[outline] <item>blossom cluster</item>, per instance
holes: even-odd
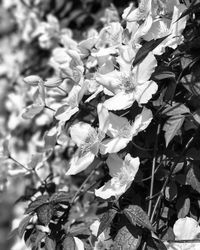
[[[99,160],[104,162],[108,168],[111,179],[95,189],[94,195],[106,200],[112,197],[118,198],[126,192],[134,180],[140,165],[140,159],[131,152],[127,152],[126,148],[133,138],[146,129],[153,120],[153,112],[149,104],[158,90],[158,85],[151,77],[158,65],[157,57],[163,54],[167,47],[174,49],[183,41],[182,33],[186,25],[186,17],[179,18],[186,8],[179,0],[141,0],[137,9],[132,2],[123,12],[122,17],[118,16],[117,10],[113,7],[107,11],[102,21],[103,27],[99,30],[92,28],[85,33],[85,37],[80,41],[75,40],[70,29],[61,27],[57,18],[50,13],[47,17],[47,21],[41,21],[36,11],[30,11],[26,17],[30,20],[23,26],[25,14],[21,11],[22,15],[17,17],[24,41],[29,42],[34,39],[38,39],[39,46],[45,50],[50,50],[51,54],[48,64],[53,70],[53,75],[46,79],[38,75],[29,75],[19,80],[21,85],[26,84],[26,92],[23,99],[19,100],[17,108],[15,103],[21,89],[18,90],[18,94],[10,94],[7,103],[8,109],[16,109],[10,116],[8,125],[10,130],[15,130],[21,121],[27,126],[31,126],[31,119],[40,126],[51,124],[51,129],[45,133],[42,141],[39,134],[33,138],[32,147],[28,149],[33,155],[31,159],[24,159],[23,164],[28,165],[27,169],[23,169],[23,174],[29,169],[33,169],[33,165],[41,179],[45,179],[48,175],[47,160],[54,150],[57,153],[67,146],[72,146],[76,149],[66,166],[61,172],[67,176],[76,175],[94,165]],[[139,62],[134,63],[143,44],[160,38],[164,39]],[[84,108],[90,109],[94,115],[88,120],[80,120],[79,116]],[[131,113],[133,105],[137,107],[138,113],[126,116],[127,112]],[[84,249],[83,245],[77,237],[76,244],[78,249]],[[9,173],[15,174],[12,166]],[[96,242],[95,249],[100,249]],[[10,157],[11,149],[6,155]],[[23,7],[17,3],[18,8]],[[25,105],[31,101],[31,105]]]

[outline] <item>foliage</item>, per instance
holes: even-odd
[[[149,249],[198,249],[200,244],[199,232],[200,186],[200,145],[199,141],[200,129],[199,53],[200,49],[200,1],[142,0],[138,2],[86,0],[88,1],[22,0],[20,1],[0,1],[0,8],[6,20],[0,31],[1,54],[0,77],[2,84],[0,114],[1,137],[0,168],[0,191],[6,197],[19,197],[15,201],[14,210],[22,206],[25,217],[19,217],[11,236],[19,235],[31,250],[45,250],[119,249],[124,250]],[[17,242],[12,247],[17,250]]]

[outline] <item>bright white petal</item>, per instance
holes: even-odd
[[[95,134],[96,132],[95,130],[90,124],[82,122],[79,122],[71,126],[70,130],[70,134],[72,139],[77,145],[78,146],[79,146],[84,143],[85,140],[91,132],[92,131],[94,131]]]
[[[113,177],[117,175],[121,170],[121,168],[123,164],[123,160],[116,154],[109,154],[108,159],[107,157],[106,164],[108,165],[109,171],[110,176]]]
[[[74,155],[71,160],[69,169],[66,173],[66,175],[75,175],[81,172],[87,168],[93,161],[96,155],[89,151],[89,152],[80,157],[80,151],[78,150]]]
[[[106,107],[102,104],[98,104],[97,109],[98,116],[99,120],[99,130],[102,132],[106,133],[109,125],[109,113]]]
[[[135,72],[135,75],[137,84],[142,84],[149,80],[149,79],[154,71],[157,65],[157,61],[155,57],[152,52],[149,52],[149,53],[141,63],[133,69],[133,72]]]
[[[141,130],[142,131],[147,128],[151,121],[153,117],[151,110],[147,109],[148,108],[143,108],[142,113],[136,116],[136,117],[131,129],[131,132],[133,136],[138,134]]]
[[[192,218],[186,217],[187,218],[182,218],[178,219],[174,225],[173,230],[176,237],[176,239],[181,240],[188,240],[193,239],[198,237],[196,236],[200,234],[200,226],[199,226],[197,221]]]
[[[111,112],[109,112],[109,123],[110,121],[107,133],[110,137],[116,137],[119,133],[120,130],[125,127],[129,125],[128,119],[126,117],[122,117],[118,116]]]
[[[133,93],[132,93],[127,94],[123,92],[123,91],[118,93],[112,97],[108,99],[104,102],[105,107],[109,110],[123,110],[131,107],[135,100],[134,97]]]
[[[158,88],[158,85],[153,81],[148,81],[143,84],[137,86],[136,89],[135,93],[133,94],[135,94],[135,98],[139,104],[146,104],[152,97],[152,95],[156,93]]]
[[[100,150],[101,154],[112,153],[116,153],[118,152],[127,146],[127,145],[131,139],[129,138],[123,138],[118,137],[111,139],[107,139],[102,142],[100,146]]]
[[[75,237],[74,238],[76,246],[76,249],[74,250],[84,250],[84,244],[79,238]]]

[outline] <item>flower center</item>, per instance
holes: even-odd
[[[131,77],[127,76],[123,76],[122,79],[122,84],[121,82],[122,88],[126,93],[130,93],[134,91],[135,87],[132,81],[131,82]]]
[[[99,134],[96,132],[97,131],[92,129],[89,133],[84,142],[80,147],[80,156],[82,156],[89,152],[90,151],[96,155],[98,153],[100,140],[99,139]]]
[[[131,136],[131,126],[132,125],[128,124],[126,125],[119,130],[118,132],[118,136],[121,137],[126,138],[130,138]]]

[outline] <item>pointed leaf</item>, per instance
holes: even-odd
[[[173,116],[169,118],[166,122],[163,127],[163,129],[165,132],[165,136],[166,148],[170,142],[174,137],[177,133],[180,128],[181,128],[184,121],[185,117],[181,115],[176,115],[178,116]]]
[[[55,193],[51,196],[50,201],[55,204],[56,203],[69,203],[69,200],[73,197],[71,196],[73,195],[68,192],[62,191],[60,191]]]
[[[187,113],[191,113],[190,112],[189,108],[184,105],[185,104],[177,103],[173,102],[172,105],[167,105],[167,106],[162,112],[162,114],[164,114],[168,116],[172,116],[179,115]]]
[[[166,36],[155,40],[154,39],[145,43],[138,51],[132,64],[133,68],[135,66],[142,61],[143,61],[143,59],[147,56],[149,52],[154,50],[157,46],[165,40],[168,36]]]
[[[185,218],[188,214],[190,210],[190,199],[189,197],[181,196],[177,199],[176,206],[176,207],[178,214],[178,218]]]
[[[62,246],[63,244],[63,250],[76,250],[76,246],[74,238],[72,235],[68,234],[68,236],[67,234],[64,240]]]
[[[29,76],[28,76],[24,78],[24,82],[32,86],[37,86],[39,82],[43,82],[41,78],[39,76],[35,75],[31,75]]]
[[[107,228],[109,227],[117,212],[117,211],[113,209],[109,209],[108,211],[104,213],[103,217],[101,218],[99,227],[97,235],[97,237]]]
[[[63,81],[63,79],[56,77],[52,77],[54,78],[50,78],[45,81],[44,84],[45,87],[52,88],[60,86]]]
[[[175,74],[173,72],[165,70],[166,71],[159,72],[154,74],[153,77],[155,80],[161,80],[171,78],[175,78]]]
[[[124,209],[123,212],[126,217],[132,225],[137,225],[141,227],[146,228],[151,231],[155,231],[151,224],[149,220],[149,218],[145,211],[140,207],[137,205],[129,205],[129,207]]]
[[[57,139],[57,131],[56,127],[53,127],[52,129],[46,132],[45,133],[44,137],[45,147],[44,145],[45,150],[51,149],[55,147]]]
[[[45,241],[45,250],[56,250],[56,242],[52,239],[48,237],[47,237]]]
[[[31,119],[33,118],[38,114],[44,109],[44,104],[39,103],[39,104],[37,103],[35,103],[25,108],[25,110],[22,114],[22,117],[25,119]]]
[[[123,226],[118,232],[114,240],[114,244],[113,249],[116,250],[137,250],[140,244],[141,240],[141,236],[140,232],[136,227],[130,228],[125,227],[127,226]]]
[[[25,217],[20,223],[18,229],[18,234],[20,238],[22,238],[27,226],[28,226],[29,223],[32,217],[33,216],[29,215]]]
[[[52,204],[45,204],[41,206],[36,210],[38,218],[41,223],[45,225],[48,225],[54,213],[54,208]]]
[[[194,4],[198,1],[197,0],[193,0],[190,6],[184,11],[183,12],[180,17],[176,20],[176,22],[180,20],[182,18],[190,14],[200,12],[200,3]]]
[[[186,184],[190,185],[191,187],[199,193],[200,193],[200,169],[198,165],[192,165],[189,170],[186,177]]]
[[[35,201],[31,202],[28,207],[26,211],[26,213],[30,213],[35,212],[38,207],[48,202],[49,196],[47,195],[41,195],[43,196],[38,196]]]

